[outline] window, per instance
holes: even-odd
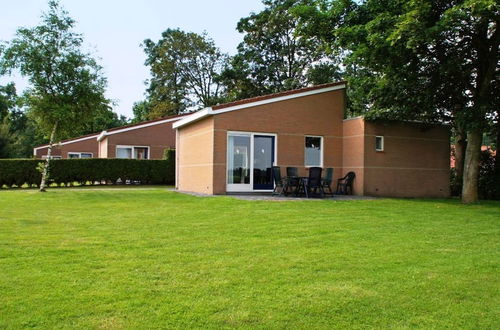
[[[135,159],[149,159],[149,147],[145,146],[117,146],[116,151],[116,158]]]
[[[68,152],[68,157],[69,159],[78,158],[93,158],[93,154],[92,153],[78,152]]]
[[[305,136],[305,167],[322,167],[323,158],[322,149],[322,144],[323,138],[319,136]]]
[[[117,147],[116,158],[122,158],[131,159],[132,157],[132,147]]]
[[[137,159],[148,159],[148,148],[146,147],[134,147],[134,158]]]
[[[57,156],[53,155],[52,154],[51,159],[62,159],[62,158],[61,156]],[[42,155],[41,157],[42,159],[46,159],[48,158],[47,155]]]
[[[376,136],[375,139],[375,147],[376,151],[383,151],[384,149],[384,137],[382,136]]]

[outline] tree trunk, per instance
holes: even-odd
[[[478,186],[479,168],[482,139],[482,132],[479,130],[475,130],[467,133],[467,145],[465,155],[464,172],[463,176],[462,199],[462,203],[473,203],[478,201]]]
[[[46,184],[48,173],[48,171],[51,159],[52,150],[55,134],[57,129],[58,123],[56,122],[52,130],[50,137],[46,160],[42,173],[42,175],[40,187],[39,191],[42,192],[46,192]]]
[[[467,146],[465,133],[461,132],[457,132],[455,136],[455,144],[454,148],[455,160],[455,169],[457,177],[458,182],[463,182],[464,166],[466,146]]]

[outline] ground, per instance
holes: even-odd
[[[137,190],[131,189],[79,190],[62,188],[43,193],[34,191],[0,191],[0,328],[172,328],[367,328],[498,328],[500,317],[499,272],[500,202],[486,202],[466,207],[455,200],[412,200],[384,199],[353,201],[298,201],[292,202],[246,201],[228,197],[203,198],[176,193],[163,188]]]

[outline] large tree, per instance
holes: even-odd
[[[499,77],[498,57],[500,37],[498,26],[500,21],[499,6],[495,0],[432,1],[368,0],[360,3],[348,0],[326,1],[318,0],[314,6],[305,6],[301,11],[303,30],[318,37],[334,47],[340,47],[346,52],[345,65],[358,68],[362,74],[355,76],[353,87],[358,87],[364,92],[357,95],[369,117],[419,120],[429,122],[447,122],[452,125],[455,133],[459,170],[464,159],[462,200],[467,203],[476,201],[480,151],[482,135],[498,111],[499,104],[493,96]]]
[[[109,102],[104,95],[106,82],[101,73],[101,68],[91,56],[82,50],[82,36],[72,31],[75,22],[61,6],[57,1],[49,1],[49,10],[43,14],[41,24],[32,28],[19,28],[14,39],[7,43],[2,51],[0,67],[4,72],[16,69],[24,76],[28,78],[30,85],[24,95],[30,116],[35,119],[39,128],[49,136],[48,156],[43,170],[40,191],[45,191],[52,147],[57,138],[71,136],[73,132],[79,130],[102,109],[108,107]]]
[[[340,70],[337,64],[325,52],[317,38],[313,36],[304,37],[297,33],[298,22],[293,12],[299,5],[311,1],[297,0],[264,0],[265,9],[260,12],[241,19],[237,25],[237,30],[244,35],[243,40],[238,47],[238,52],[231,61],[231,66],[225,70],[226,85],[235,98],[252,96],[260,94],[277,92],[306,86],[310,84],[316,84],[330,82],[340,77]]]
[[[206,34],[199,35],[195,33],[182,31],[178,29],[168,29],[162,33],[162,38],[156,42],[146,38],[143,44],[144,50],[147,56],[146,65],[150,67],[151,77],[147,91],[147,100],[136,105],[138,112],[147,112],[146,119],[153,119],[167,115],[178,114],[188,110],[217,104],[222,100],[223,90],[219,80],[220,73],[226,64],[227,56],[220,51]]]

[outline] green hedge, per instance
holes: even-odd
[[[163,160],[144,160],[122,159],[74,159],[52,160],[49,172],[49,183],[66,184],[77,182],[84,184],[88,182],[99,182],[116,183],[119,179],[123,182],[135,182],[143,184],[173,184],[175,180],[175,165],[173,159]],[[41,178],[40,172],[37,168],[39,163],[43,163],[43,160],[27,159],[8,159],[4,160],[0,160],[0,187],[7,186],[7,187],[27,185],[39,185]]]

